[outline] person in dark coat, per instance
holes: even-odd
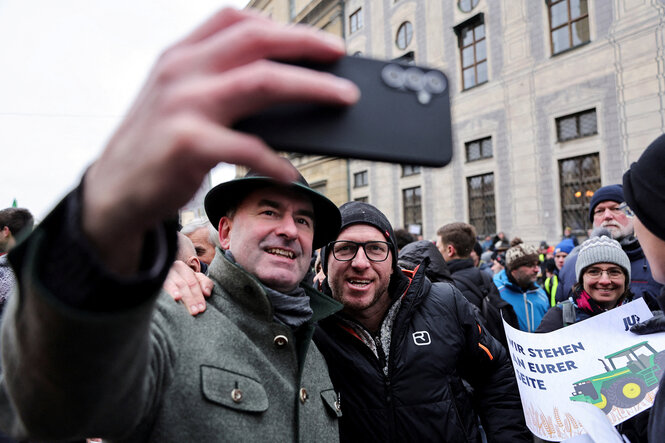
[[[629,259],[617,241],[605,236],[589,238],[581,245],[575,268],[577,279],[572,298],[549,309],[535,332],[540,333],[549,332],[560,329],[571,324],[582,321],[632,301],[633,297],[628,283],[631,279],[631,268]],[[628,438],[631,443],[647,442],[646,431],[646,425],[650,411],[645,411],[618,425],[617,430]]]
[[[437,231],[437,245],[438,251],[445,261],[452,274],[452,278],[455,285],[461,292],[467,300],[477,307],[482,315],[483,309],[483,300],[486,296],[490,296],[490,302],[494,304],[509,324],[515,328],[519,328],[518,320],[512,305],[501,298],[498,290],[491,277],[475,266],[473,260],[470,256],[476,242],[476,232],[474,227],[468,223],[456,222],[441,226]],[[503,324],[499,316],[497,324],[489,325],[494,336],[507,348],[507,341]],[[483,318],[486,323],[494,319]]]
[[[665,135],[662,135],[652,142],[640,157],[623,176],[623,182],[626,200],[634,216],[634,222],[635,232],[639,239],[647,258],[652,265],[653,278],[657,281],[665,285],[665,223],[662,218],[665,213],[665,177],[662,172],[665,164]],[[650,415],[648,426],[648,433],[649,441],[654,442],[661,441],[665,435],[665,378],[661,378],[659,388]],[[632,327],[631,331],[640,334],[646,334],[665,331],[665,318],[662,314]],[[665,311],[665,288],[658,298],[660,309]]]
[[[634,234],[633,218],[626,211],[624,192],[622,185],[616,184],[599,188],[592,197],[589,210],[589,218],[593,225],[594,229],[603,228],[609,231],[612,238],[618,241],[630,259],[631,265],[631,278],[630,287],[636,298],[644,297],[648,306],[653,310],[658,308],[657,298],[663,286],[652,277],[649,261],[646,258],[640,243]],[[559,273],[559,283],[555,300],[559,302],[567,299],[570,295],[572,288],[576,282],[574,269],[578,251],[573,250],[567,258],[563,267]]]
[[[426,276],[427,258],[413,271],[401,271],[397,264],[396,245],[392,228],[384,214],[368,203],[350,202],[341,206],[342,227],[337,239],[322,250],[323,269],[331,296],[345,305],[342,312],[320,323],[314,340],[326,359],[334,386],[340,393],[340,402],[343,414],[340,420],[340,440],[345,441],[384,442],[418,441],[481,442],[476,416],[480,417],[489,442],[527,442],[532,440],[526,428],[514,374],[507,352],[482,326],[471,304],[450,283],[431,283]],[[468,391],[463,380],[473,389]]]
[[[339,233],[339,210],[331,201],[305,185],[292,166],[258,139],[236,131],[232,124],[270,105],[314,101],[343,105],[355,102],[359,91],[350,81],[299,67],[297,73],[274,59],[287,50],[292,57],[331,62],[344,54],[343,42],[321,31],[280,25],[249,11],[222,9],[161,57],[128,114],[78,185],[40,224],[31,236],[11,250],[8,257],[16,272],[20,290],[10,297],[2,324],[2,376],[0,380],[0,429],[23,441],[66,441],[94,436],[115,441],[335,441],[338,437],[339,406],[323,357],[311,340],[318,319],[342,307],[325,295],[299,285],[309,265],[312,249],[327,243]],[[194,319],[159,289],[176,255],[176,227],[167,220],[194,195],[206,173],[220,161],[243,164],[260,174],[245,179],[246,193],[224,186],[218,198],[237,201],[224,205],[214,198],[221,243],[231,254],[218,253],[210,268],[215,284],[210,300],[211,307]],[[206,198],[206,214],[213,218]]]
[[[445,261],[436,247],[432,242],[425,240],[421,240],[405,245],[398,253],[398,265],[405,269],[413,270],[424,261],[425,257],[429,259],[429,264],[425,271],[427,276],[431,282],[452,282],[451,274]]]

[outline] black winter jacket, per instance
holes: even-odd
[[[446,262],[438,249],[432,242],[426,240],[422,240],[407,244],[399,251],[398,258],[398,263],[400,267],[410,270],[414,269],[420,265],[427,256],[430,261],[425,270],[426,275],[429,280],[433,282],[452,282],[451,276],[451,272],[448,267]]]
[[[506,322],[516,329],[519,329],[519,322],[513,306],[502,298],[492,278],[479,269],[475,267],[471,258],[465,259],[455,259],[447,262],[448,268],[452,274],[452,278],[455,285],[467,300],[479,308],[481,318],[485,321],[493,321],[489,319],[482,318],[482,300],[479,295],[488,295],[492,303],[501,313]],[[503,325],[499,318],[497,324],[491,326],[490,329],[495,331],[494,336],[507,348],[508,344]],[[469,283],[475,286],[474,288],[469,287]]]
[[[477,420],[479,414],[490,442],[531,442],[522,411],[518,389],[507,351],[480,326],[474,309],[450,283],[432,283],[424,276],[424,266],[420,266],[413,274],[409,286],[401,297],[401,305],[394,320],[388,365],[388,375],[384,375],[380,360],[341,319],[342,313],[320,322],[314,339],[327,361],[333,383],[340,396],[342,415],[340,422],[341,441],[384,442],[430,441],[451,442],[480,442]],[[462,378],[468,382],[474,392],[466,391]]]

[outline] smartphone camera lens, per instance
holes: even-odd
[[[423,89],[423,79],[424,75],[423,71],[417,68],[412,68],[406,69],[406,77],[405,86],[409,89],[415,91],[419,91]]]
[[[389,64],[382,69],[381,76],[384,82],[390,87],[398,89],[403,87],[405,82],[405,74],[404,70],[400,67],[393,64]]]
[[[445,91],[447,84],[445,77],[441,73],[437,71],[430,71],[424,75],[423,82],[427,91],[433,94],[439,94]]]

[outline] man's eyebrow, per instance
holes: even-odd
[[[268,206],[277,209],[278,209],[282,206],[279,203],[279,202],[267,199],[262,199],[258,202],[258,206]]]
[[[313,220],[315,220],[314,213],[313,211],[308,210],[304,209],[300,209],[295,212],[296,215],[305,216],[306,216],[312,219]]]
[[[267,206],[276,209],[282,209],[283,205],[276,201],[268,199],[261,199],[258,203],[259,207],[263,206]],[[306,209],[300,209],[294,212],[298,215],[310,217],[313,221],[315,219],[314,212]]]

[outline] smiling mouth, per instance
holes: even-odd
[[[290,259],[294,259],[295,258],[295,254],[291,251],[289,251],[277,248],[270,248],[265,251],[273,255],[275,255],[288,258]]]
[[[347,281],[349,282],[349,283],[355,286],[363,287],[368,285],[372,282],[370,280],[360,279],[351,279]]]

